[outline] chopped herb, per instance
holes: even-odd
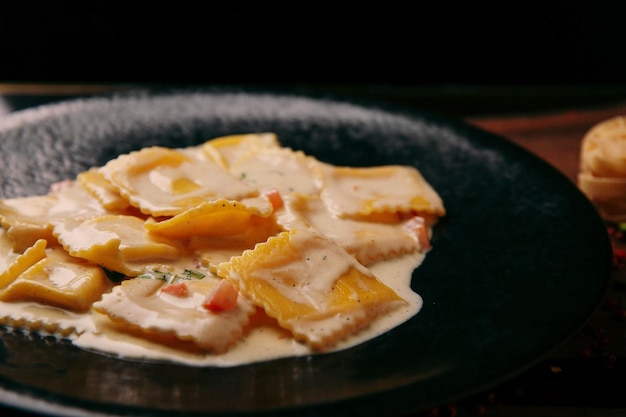
[[[145,273],[138,275],[137,278],[152,279],[156,279],[164,281],[169,284],[175,282],[176,274],[161,271],[157,270],[152,270],[154,271],[149,271]]]
[[[205,277],[206,276],[198,271],[186,269],[183,272],[183,276],[187,277],[191,279],[201,279]]]
[[[165,272],[157,270],[152,270],[142,274],[138,275],[137,278],[154,279],[162,280],[169,284],[175,283],[175,282],[193,279],[202,279],[205,275],[197,271],[185,269],[181,276],[170,272]]]

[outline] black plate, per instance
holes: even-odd
[[[93,165],[101,165],[116,155],[153,144],[178,147],[196,144],[220,135],[260,131],[275,131],[283,143],[337,165],[409,164],[418,168],[441,195],[449,213],[437,227],[432,250],[413,278],[413,288],[424,297],[424,308],[413,319],[375,340],[342,352],[310,357],[291,358],[232,368],[203,368],[125,361],[87,352],[61,341],[8,331],[0,332],[0,402],[25,410],[63,415],[76,410],[99,414],[146,415],[266,413],[272,411],[296,415],[339,415],[372,416],[405,414],[456,400],[487,389],[536,363],[580,328],[599,303],[609,278],[611,251],[603,223],[589,203],[571,182],[549,165],[506,140],[457,121],[413,109],[320,97],[220,89],[195,91],[143,92],[63,103],[10,115],[0,122],[0,197],[46,193],[51,182],[71,177]]]

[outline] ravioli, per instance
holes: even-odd
[[[48,214],[49,209],[57,202],[57,197],[52,195],[18,198],[7,200],[0,200],[0,224],[6,231],[6,236],[12,239],[14,252],[21,253],[33,245],[37,240],[42,239],[48,241],[54,240],[51,233],[52,227]]]
[[[254,217],[268,217],[272,212],[272,207],[268,200],[258,199],[245,199],[241,201],[235,201],[222,199],[201,203],[177,215],[160,222],[149,220],[145,223],[145,228],[154,234],[175,238],[183,238],[191,236],[208,236],[215,237],[239,234],[249,228]]]
[[[0,224],[4,227],[6,227],[24,224],[36,226],[43,228],[47,228],[49,224],[48,215],[48,211],[52,205],[56,204],[57,198],[54,194],[41,196],[34,196],[18,198],[0,200]]]
[[[253,355],[274,350],[269,346],[255,346],[265,333],[300,353],[327,352],[373,336],[383,326],[403,320],[419,311],[421,298],[410,289],[410,282],[399,285],[379,272],[389,262],[410,260],[411,273],[431,247],[431,226],[447,212],[439,195],[417,169],[409,166],[347,167],[328,164],[300,151],[282,146],[273,132],[224,135],[194,146],[175,149],[151,146],[119,156],[100,167],[91,167],[71,179],[53,185],[47,195],[0,200],[0,325],[51,333],[71,339],[80,346],[87,340],[95,340],[89,347],[98,350],[105,341],[132,340],[110,349],[116,353],[125,346],[148,346],[147,358],[160,346],[194,357],[213,358],[210,363],[221,363],[222,357],[239,358],[241,348]],[[268,353],[269,357],[278,357],[286,353]]]
[[[102,175],[134,206],[140,209],[142,213],[154,216],[169,216],[178,214],[205,201],[222,198],[235,200],[255,196],[259,193],[210,160],[197,160],[178,150],[156,147],[150,147],[121,156],[111,161],[101,168]]]
[[[144,226],[145,222],[139,218],[131,216],[110,214],[92,218],[79,223],[70,228],[65,227],[56,233],[57,238],[70,255],[87,260],[111,270],[130,276],[134,276],[143,272],[145,263],[165,259],[175,259],[181,254],[176,244],[150,234]]]
[[[117,188],[107,181],[102,172],[98,168],[93,168],[89,170],[78,174],[77,179],[101,204],[104,209],[111,210],[124,210],[129,207],[129,203],[127,199],[121,196]]]
[[[304,230],[292,230],[272,237],[267,241],[219,266],[218,274],[234,283],[239,290],[270,316],[276,318],[281,325],[291,331],[297,339],[304,340],[315,349],[325,349],[355,330],[367,326],[369,320],[406,302],[333,241],[319,234]]]
[[[207,277],[197,281],[185,281],[184,285],[188,288],[183,295],[173,295],[164,290],[169,284],[156,279],[136,278],[130,279],[115,287],[111,293],[104,296],[102,300],[94,305],[95,310],[107,316],[122,329],[129,332],[139,332],[149,339],[162,339],[170,337],[193,344],[202,349],[217,353],[223,352],[239,340],[250,317],[256,311],[250,301],[242,297],[238,298],[235,306],[226,311],[215,312],[203,306],[207,296],[218,283],[220,279]]]
[[[259,150],[268,149],[277,149],[281,147],[276,134],[272,133],[250,133],[244,134],[229,135],[215,138],[201,145],[201,149],[208,157],[214,161],[219,161],[220,165],[227,168],[238,162],[246,156]]]
[[[294,193],[309,195],[314,195],[319,193],[313,172],[313,166],[317,163],[315,159],[300,152],[285,148],[264,147],[259,149],[251,149],[246,153],[239,157],[237,161],[230,164],[229,171],[246,183],[262,190],[275,189],[283,195]]]
[[[0,301],[34,300],[47,305],[65,308],[71,311],[84,312],[88,311],[94,302],[100,299],[101,295],[110,288],[111,284],[100,267],[70,256],[62,250],[57,248],[49,251],[39,260],[28,267],[8,285],[0,290]],[[31,252],[27,251],[23,256],[29,256]],[[39,247],[35,246],[31,249],[37,251]],[[28,259],[35,260],[39,256]]]
[[[380,218],[380,214],[413,213],[436,217],[445,216],[445,210],[440,196],[416,169],[406,166],[352,167],[339,167],[326,164],[318,164],[316,171],[319,185],[322,190],[321,195],[331,212],[339,217],[362,218]]]
[[[360,263],[367,265],[404,254],[426,249],[420,246],[420,242],[417,238],[407,227],[407,221],[399,219],[394,222],[374,222],[334,216],[320,197],[311,197],[299,195],[284,199],[287,213],[279,215],[279,221],[286,229],[293,230],[308,227],[329,238],[357,259]]]
[[[0,272],[0,291],[1,291],[11,284],[29,268],[42,259],[46,257],[46,254],[45,250],[47,245],[47,240],[40,239],[35,242],[33,246],[24,251],[22,254],[8,253],[5,255],[8,261],[5,266]]]

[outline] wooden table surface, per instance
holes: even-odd
[[[605,417],[626,416],[626,309],[626,285],[616,281],[607,290],[606,299],[579,333],[557,350],[531,369],[485,393],[429,411],[424,415],[454,416],[473,415],[520,417],[532,416]],[[613,116],[626,114],[626,93],[623,102],[612,96],[605,102],[596,99],[592,107],[587,104],[572,106],[561,103],[548,110],[531,104],[541,102],[541,95],[528,100],[528,106],[506,111],[493,111],[499,107],[497,102],[482,114],[477,114],[467,94],[446,107],[445,97],[436,102],[438,109],[454,109],[451,113],[483,129],[497,134],[526,148],[564,173],[574,183],[578,170],[580,141],[587,130],[597,123]],[[0,97],[9,97],[8,103],[21,103],[21,107],[5,107],[5,113],[46,102],[106,91],[106,87],[96,86],[89,90],[79,88],[60,91],[56,88],[43,90],[32,87],[0,85]],[[414,104],[422,107],[436,95],[430,89],[427,98],[415,91],[411,97],[396,90],[387,90],[394,92],[390,97],[406,104]],[[480,89],[474,95],[475,101],[481,98]],[[384,98],[385,92],[376,89],[378,95]],[[3,109],[0,105],[0,118]],[[465,107],[459,105],[462,101]]]
[[[546,113],[522,115],[501,115],[470,117],[465,117],[466,121],[483,129],[500,135],[528,149],[557,168],[575,183],[579,167],[580,143],[583,136],[594,124],[618,115],[626,115],[626,102],[622,103],[615,103],[591,109],[563,109]]]

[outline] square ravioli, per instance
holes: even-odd
[[[363,218],[363,219],[378,218],[382,215],[398,213],[403,214],[417,214],[431,216],[442,216],[446,213],[442,200],[438,194],[419,172],[414,167],[396,165],[369,167],[340,167],[322,163],[316,165],[316,173],[318,181],[322,190],[321,195],[331,212],[338,217]]]
[[[216,353],[224,352],[240,339],[249,320],[256,310],[250,301],[244,297],[236,297],[228,309],[216,309],[208,304],[207,298],[211,296],[213,290],[219,287],[221,280],[214,277],[209,276],[198,280],[187,280],[170,284],[160,279],[142,278],[134,278],[124,281],[94,305],[94,309],[108,318],[124,331],[141,334],[149,339],[164,340],[170,337],[185,342],[191,343],[202,349]]]
[[[285,198],[285,210],[277,215],[278,221],[285,229],[290,230],[309,227],[331,239],[353,256],[363,265],[367,265],[405,254],[429,249],[416,238],[416,234],[410,231],[407,225],[407,220],[399,220],[392,222],[377,222],[348,218],[340,218],[332,215],[329,211],[321,198],[298,195]]]
[[[218,274],[231,281],[246,296],[270,316],[275,318],[281,326],[291,331],[296,339],[304,341],[314,349],[323,350],[332,346],[345,337],[365,327],[378,316],[407,303],[343,249],[328,238],[310,231],[300,229],[280,233],[230,261],[219,265]]]
[[[40,239],[35,245],[20,256],[14,265],[18,269],[24,269],[21,273],[11,277],[12,268],[8,269],[10,281],[5,287],[0,289],[0,301],[12,301],[29,300],[56,307],[76,312],[87,312],[91,307],[92,303],[100,299],[103,293],[110,289],[111,283],[101,268],[95,265],[78,258],[72,257],[59,247],[54,247],[44,251],[45,241]]]
[[[110,161],[100,169],[101,173],[121,195],[128,199],[130,204],[140,209],[142,213],[154,216],[170,216],[178,214],[203,202],[221,198],[235,200],[259,195],[257,190],[248,186],[231,174],[217,163],[207,158],[198,158],[190,151],[163,148],[154,146],[126,154]]]
[[[222,366],[345,349],[380,335],[416,314],[423,304],[411,287],[412,273],[430,247],[431,228],[446,211],[439,196],[415,167],[396,165],[365,167],[335,166],[279,143],[276,134],[263,132],[226,135],[184,148],[148,147],[118,156],[102,166],[90,168],[74,177],[51,185],[48,195],[0,200],[0,325],[64,336],[78,346],[123,357]]]

